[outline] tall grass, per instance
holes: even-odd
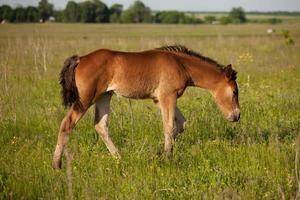
[[[267,35],[266,31],[269,25],[192,26],[136,25],[93,25],[73,24],[11,25],[0,26],[0,155],[0,199],[169,199],[211,199],[220,198],[249,199],[290,199],[295,197],[298,189],[295,160],[296,138],[300,129],[300,59],[299,55],[300,29],[298,24],[283,24],[272,27],[278,30],[284,29],[290,30],[295,42],[295,46],[286,46],[281,34]],[[51,161],[59,125],[66,111],[62,108],[59,93],[58,74],[65,58],[76,53],[82,55],[99,48],[110,48],[127,51],[137,51],[175,43],[183,44],[224,64],[232,63],[237,70],[242,116],[239,123],[230,123],[225,120],[207,92],[196,88],[188,89],[178,104],[188,121],[186,130],[176,141],[173,159],[167,161],[161,158],[159,153],[163,144],[162,128],[159,111],[150,100],[135,101],[114,96],[111,104],[110,129],[113,140],[118,147],[122,156],[122,161],[115,161],[109,154],[105,146],[96,133],[92,124],[94,112],[92,108],[79,123],[71,135],[62,170],[58,172],[51,169]]]

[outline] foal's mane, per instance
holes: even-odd
[[[163,46],[159,48],[156,49],[160,50],[173,52],[177,52],[181,53],[194,57],[198,58],[216,66],[222,70],[224,69],[224,65],[219,64],[218,62],[208,57],[206,57],[197,52],[194,51],[182,45],[171,45],[169,46]]]

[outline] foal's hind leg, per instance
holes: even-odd
[[[106,146],[111,154],[115,157],[120,158],[120,156],[118,152],[118,150],[113,143],[109,135],[108,128],[108,121],[110,106],[111,94],[109,93],[104,93],[97,101],[95,107],[95,128],[97,132],[101,137]]]
[[[83,116],[84,112],[82,110],[74,108],[74,106],[73,105],[62,121],[61,124],[59,131],[57,143],[56,148],[54,153],[53,162],[53,168],[57,169],[61,168],[61,161],[63,152],[71,131],[74,127],[80,118]]]
[[[174,134],[176,130],[175,121],[175,117],[176,99],[177,99],[176,95],[169,95],[159,99],[161,111],[162,111],[162,115],[164,131],[165,141],[164,147],[164,151],[167,157],[171,156],[173,148],[174,140]]]
[[[176,132],[174,134],[174,138],[175,140],[177,136],[184,131],[184,128],[186,120],[182,113],[181,112],[178,107],[176,107],[175,112],[176,129]]]

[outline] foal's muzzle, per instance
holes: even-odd
[[[239,121],[240,117],[240,109],[235,109],[227,118],[228,120],[232,122],[236,122]]]

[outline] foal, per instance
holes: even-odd
[[[164,146],[164,151],[167,156],[171,155],[173,146],[176,136],[184,130],[185,119],[176,104],[177,100],[184,92],[187,86],[195,86],[209,90],[213,96],[215,101],[225,116],[230,121],[238,121],[240,116],[240,111],[238,99],[238,87],[236,81],[236,72],[232,69],[231,64],[225,67],[212,60],[182,46],[166,46],[161,48],[140,52],[121,52],[105,49],[100,49],[82,57],[72,56],[66,60],[60,75],[60,83],[62,87],[62,94],[64,105],[70,109],[61,123],[56,147],[53,160],[53,167],[57,169],[61,167],[61,160],[63,151],[71,131],[75,125],[88,109],[91,105],[95,104],[95,128],[97,132],[101,137],[111,154],[116,157],[120,157],[118,150],[113,143],[108,132],[108,121],[110,102],[113,93],[129,98],[138,99],[142,99],[151,98],[161,108],[165,141]]]

